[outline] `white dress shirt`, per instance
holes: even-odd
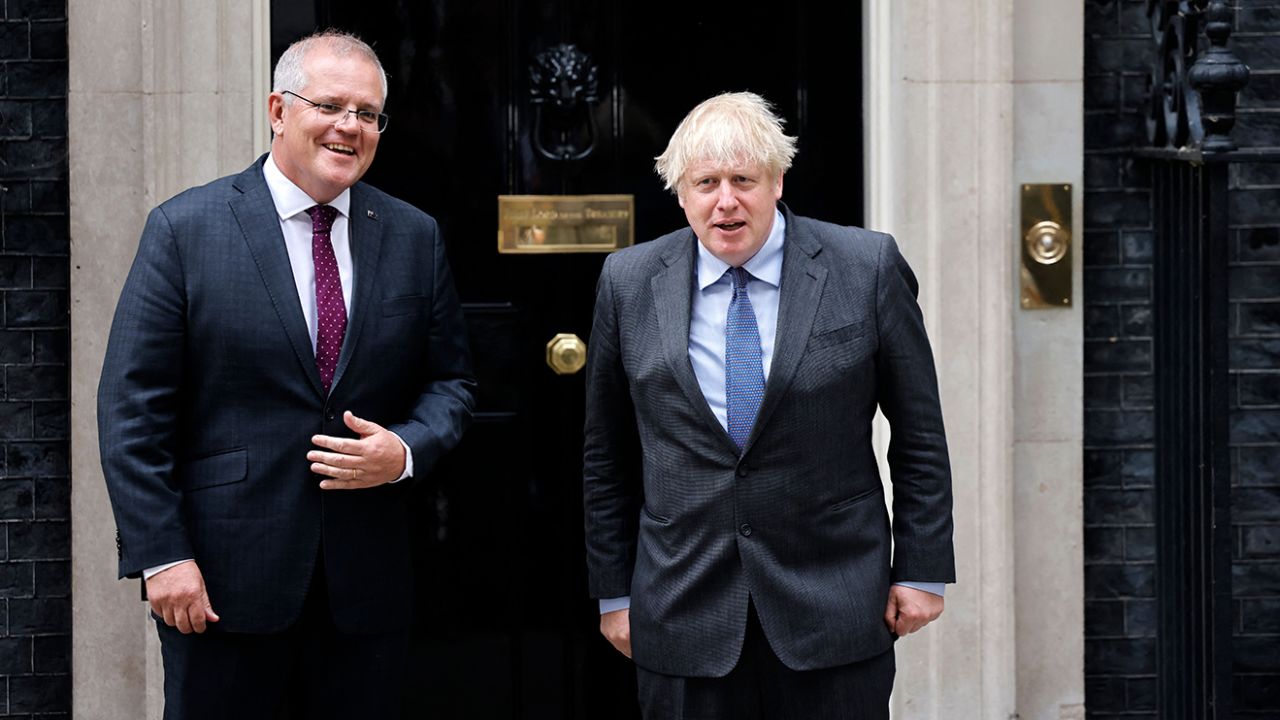
[[[298,295],[314,353],[317,336],[317,320],[314,261],[312,253],[313,225],[307,210],[319,204],[285,176],[275,163],[273,156],[269,155],[263,167],[263,173],[277,213]],[[349,228],[350,192],[349,188],[327,204],[339,211],[329,232],[334,254],[337,262],[347,317],[351,316],[355,269],[352,259]],[[413,460],[410,448],[400,439],[405,452],[405,469],[395,483],[413,475]],[[143,573],[145,579],[190,559],[185,559],[146,569]]]
[[[318,204],[283,174],[270,155],[262,169],[276,209],[303,313],[314,352],[317,334],[317,315],[315,291],[315,274],[312,250],[313,224],[307,210]],[[351,306],[354,284],[354,268],[349,241],[350,193],[349,187],[327,204],[338,211],[330,231],[330,239],[338,267],[347,317],[351,316]]]

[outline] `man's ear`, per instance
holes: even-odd
[[[269,95],[268,102],[268,117],[273,135],[278,136],[282,134],[284,128],[283,113],[284,113],[285,101],[284,96],[280,93],[274,92]]]
[[[778,177],[776,181],[775,192],[775,200],[780,200],[782,196],[783,186],[784,173],[779,173]]]

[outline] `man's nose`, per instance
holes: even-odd
[[[717,198],[717,208],[723,209],[737,207],[738,201],[735,190],[731,183],[722,183],[718,191]]]
[[[333,126],[337,129],[353,133],[357,133],[361,130],[359,123],[354,114],[350,112],[346,112],[333,122]]]

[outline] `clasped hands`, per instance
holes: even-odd
[[[312,442],[325,450],[312,450],[307,455],[312,472],[325,477],[319,488],[326,490],[349,490],[367,488],[395,481],[402,475],[405,465],[405,448],[396,435],[375,423],[362,419],[347,410],[344,414],[344,423],[360,437],[355,439],[321,435],[313,436]],[[201,571],[195,561],[191,559],[157,573],[146,580],[147,595],[152,611],[167,624],[185,634],[205,632],[209,623],[218,622],[219,617],[211,606]]]

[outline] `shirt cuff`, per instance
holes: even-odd
[[[630,596],[624,596],[615,598],[599,599],[600,614],[605,614],[616,611],[625,609],[629,609],[630,603]]]
[[[919,582],[899,582],[894,584],[931,593],[940,596],[944,596],[945,592],[945,583]]]
[[[404,449],[405,468],[400,477],[391,482],[394,483],[399,482],[412,476],[414,468],[412,452],[407,444],[400,436],[392,431],[389,431],[400,441]]]
[[[149,568],[143,570],[143,575],[144,581],[161,572],[177,565],[187,562],[193,561],[193,557],[176,561]]]

